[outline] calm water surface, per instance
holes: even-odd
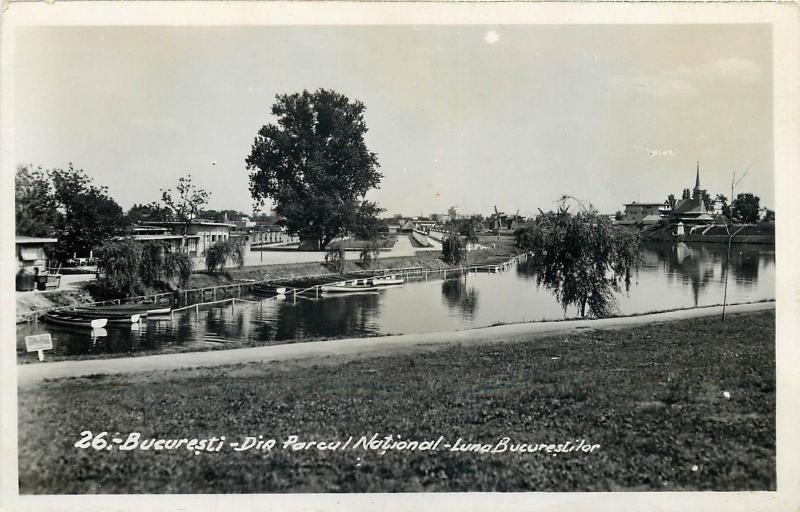
[[[505,323],[562,319],[577,316],[575,309],[563,310],[549,291],[537,287],[532,273],[524,262],[505,272],[494,274],[480,273],[446,279],[417,280],[400,287],[387,288],[375,294],[332,295],[322,299],[268,300],[253,304],[222,305],[177,313],[174,319],[141,322],[136,331],[128,327],[110,326],[93,338],[90,329],[65,327],[42,323],[18,326],[17,340],[18,352],[24,356],[24,335],[46,332],[53,334],[54,352],[64,355],[95,353],[129,353],[154,350],[167,351],[179,346],[198,348],[225,345],[277,344],[323,337],[353,337],[373,335],[447,331]],[[632,282],[630,292],[617,294],[619,314],[629,314],[688,307],[721,304],[723,297],[725,256],[726,247],[721,244],[681,244],[643,244],[643,262]],[[728,304],[775,298],[775,247],[759,245],[737,245],[733,247],[728,288]]]

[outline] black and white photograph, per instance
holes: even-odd
[[[4,377],[3,462],[19,510],[97,510],[105,506],[194,511],[212,503],[250,510],[256,502],[227,502],[225,495],[258,495],[259,505],[290,508],[293,497],[318,499],[296,509],[403,509],[409,496],[458,509],[499,508],[505,499],[554,504],[567,493],[583,508],[640,509],[651,497],[664,510],[700,510],[682,498],[702,496],[704,510],[796,510],[793,450],[797,413],[796,386],[798,285],[796,260],[797,118],[796,47],[797,5],[698,5],[562,6],[511,5],[353,4],[240,5],[208,2],[209,12],[172,9],[193,16],[148,22],[148,6],[130,5],[143,18],[109,18],[108,11],[55,6],[11,4],[3,28],[3,280]],[[338,501],[379,494],[381,502]]]

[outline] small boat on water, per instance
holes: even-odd
[[[331,300],[339,298],[345,298],[351,296],[357,296],[362,297],[372,295],[380,295],[379,289],[375,289],[374,291],[349,291],[351,292],[342,291],[334,293],[328,293],[323,296],[328,298],[326,300]],[[314,301],[319,299],[312,298],[308,300]]]
[[[354,280],[346,281],[324,285],[321,288],[323,292],[332,293],[372,292],[376,291],[380,288],[374,284],[373,285],[372,279],[356,279]]]
[[[286,293],[288,289],[287,287],[275,286],[270,285],[266,284],[257,284],[252,287],[252,291],[258,294],[278,295],[282,295]]]
[[[169,307],[164,307],[162,308],[149,309],[145,311],[147,315],[148,316],[168,315],[171,312],[171,308]]]
[[[376,276],[370,279],[369,280],[373,286],[388,286],[405,284],[405,278],[399,277],[395,275],[386,275],[382,276]]]
[[[92,318],[72,316],[63,313],[49,312],[44,314],[44,320],[50,323],[61,325],[65,325],[83,327],[89,327],[93,329],[100,329],[106,326],[108,320],[104,318]]]
[[[76,307],[68,310],[82,316],[90,316],[99,318],[124,317],[129,317],[134,314],[138,314],[141,317],[146,317],[150,315],[166,315],[170,313],[171,307],[157,307],[157,304],[122,304],[124,305],[104,306],[98,306]]]

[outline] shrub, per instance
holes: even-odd
[[[458,234],[451,234],[442,241],[442,255],[444,260],[451,265],[457,265],[466,259],[466,247],[464,242]]]
[[[325,263],[328,268],[334,272],[339,273],[343,272],[345,260],[345,251],[343,246],[340,242],[330,243],[327,249],[325,257]]]
[[[380,253],[382,245],[381,241],[376,237],[367,241],[367,243],[362,249],[360,253],[360,260],[363,265],[367,266],[371,266],[372,262],[377,259]]]
[[[144,294],[168,288],[173,284],[183,287],[187,283],[192,271],[192,262],[186,254],[172,252],[170,244],[162,241],[138,242],[128,238],[104,243],[95,249],[99,277],[94,291],[101,297],[118,298]]]
[[[583,317],[588,312],[597,317],[609,316],[616,308],[616,301],[613,293],[629,289],[631,273],[638,263],[639,253],[639,235],[615,228],[607,218],[599,215],[592,209],[572,214],[563,206],[557,213],[551,212],[540,215],[532,225],[516,230],[515,236],[518,247],[530,251],[528,265],[535,273],[537,284],[551,290],[565,309],[571,305],[577,307]]]
[[[208,272],[215,272],[220,271],[229,263],[233,263],[237,268],[244,268],[245,248],[244,243],[237,239],[230,239],[215,243],[206,250],[205,257],[206,268]]]

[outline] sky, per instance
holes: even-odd
[[[18,163],[62,168],[72,162],[104,186],[123,208],[160,199],[160,189],[174,187],[180,177],[190,172],[196,184],[211,192],[210,208],[252,211],[245,160],[260,126],[275,121],[269,110],[277,95],[327,87],[366,104],[367,146],[378,155],[383,180],[369,195],[391,214],[418,215],[442,212],[455,205],[463,213],[488,213],[497,208],[526,215],[554,208],[558,197],[569,194],[610,214],[629,202],[659,202],[694,185],[696,162],[700,161],[701,187],[730,196],[731,176],[748,171],[735,192],[753,192],[767,205],[774,207],[772,61],[771,33],[768,25],[469,25],[461,26],[121,27],[36,27],[19,29],[15,45],[15,157]]]

